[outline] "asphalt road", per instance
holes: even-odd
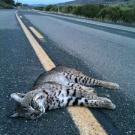
[[[64,14],[60,14],[58,15],[55,13],[51,13],[51,14],[47,12],[43,12],[42,10],[42,12],[38,12],[38,13],[43,14],[45,13],[47,17],[48,16],[52,16],[51,17],[67,21],[68,22],[72,22],[76,24],[83,24],[88,27],[91,27],[95,29],[106,31],[111,33],[115,33],[121,35],[133,38],[135,37],[135,28],[126,26],[118,25],[116,25],[112,23],[105,23],[97,21],[94,21],[89,19],[85,19],[81,18],[82,17],[68,15],[68,16]]]
[[[110,24],[105,24],[108,29],[104,28],[102,23],[100,27],[103,29],[99,29],[99,23],[96,29],[97,22],[91,26],[86,23],[79,18],[76,23],[76,18],[69,17],[61,16],[49,14],[41,14],[33,12],[21,12],[24,17],[24,21],[29,25],[33,25],[41,32],[42,32],[47,39],[46,44],[42,46],[48,53],[56,64],[65,64],[69,63],[64,59],[69,57],[69,61],[72,61],[69,56],[70,54],[73,58],[75,57],[84,64],[87,69],[79,68],[75,63],[71,65],[80,69],[84,72],[90,75],[93,75],[100,79],[103,79],[119,83],[121,87],[121,90],[116,92],[110,92],[106,90],[106,93],[110,93],[113,101],[117,106],[117,109],[114,111],[106,111],[95,112],[96,117],[98,117],[101,123],[105,123],[102,117],[104,117],[117,129],[119,133],[127,135],[128,134],[135,135],[135,94],[134,90],[135,84],[135,67],[134,69],[135,61],[135,37],[134,28]],[[69,55],[63,56],[56,52],[58,48],[59,48]],[[123,31],[124,29],[124,35],[117,31]],[[106,127],[110,124],[102,124]],[[130,36],[130,31],[134,35]],[[110,26],[110,31],[108,30]]]
[[[107,30],[95,25],[87,25],[87,23],[81,21],[77,23],[71,18],[66,19],[55,15],[55,17],[51,15],[25,11],[22,11],[18,13],[24,17],[22,19],[28,26],[33,25],[45,36],[46,42],[41,44],[42,46],[52,59],[56,65],[61,64],[76,68],[90,75],[98,78],[116,82],[120,84],[121,88],[121,91],[111,92],[101,88],[96,91],[101,92],[109,93],[113,101],[117,106],[116,111],[100,110],[92,110],[94,114],[107,131],[109,135],[135,135],[135,94],[134,89],[135,83],[135,39],[132,32],[126,30],[124,30],[124,34],[119,33],[118,30],[111,28]],[[73,123],[69,115],[65,109],[58,110],[50,112],[37,121],[26,121],[22,119],[18,120],[18,119],[13,120],[8,117],[14,110],[13,102],[9,98],[10,93],[18,91],[28,91],[36,78],[43,70],[36,56],[19,26],[15,18],[15,10],[1,10],[0,13],[0,88],[1,92],[0,97],[0,135],[11,135],[15,134],[19,135],[26,134],[32,134],[36,135],[41,134],[56,134],[75,135],[80,133]],[[119,28],[123,31],[120,25],[115,27]]]
[[[44,71],[38,59],[21,29],[19,26],[15,17],[15,10],[0,10],[0,135],[61,135],[59,134],[68,135],[79,135],[79,131],[78,130],[75,126],[68,113],[65,109],[54,111],[51,112],[45,115],[40,119],[36,121],[27,121],[23,119],[11,119],[9,116],[13,113],[15,105],[13,101],[11,100],[9,95],[14,92],[25,92],[29,90],[34,82],[38,76],[38,75]]]

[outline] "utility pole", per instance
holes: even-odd
[[[58,14],[60,12],[60,8],[58,4]]]
[[[18,0],[16,0],[16,6],[18,10]]]

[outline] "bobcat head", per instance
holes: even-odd
[[[41,91],[33,90],[35,91],[31,91],[25,94],[19,93],[13,93],[10,95],[12,99],[13,99],[17,102],[16,111],[13,115],[10,116],[13,117],[23,117],[29,119],[34,119],[39,118],[44,112],[45,114],[46,98],[46,94]]]

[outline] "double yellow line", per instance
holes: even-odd
[[[106,131],[105,131],[101,125],[96,119],[92,113],[91,111],[86,108],[80,107],[68,107],[67,109],[71,117],[75,124],[78,128],[80,132],[80,135],[107,135]],[[25,25],[20,18],[16,12],[16,17],[22,29],[31,45],[40,61],[43,67],[46,71],[48,71],[55,67],[55,65],[54,63],[47,54],[42,48],[35,38],[34,38],[32,34]]]

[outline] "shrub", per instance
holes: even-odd
[[[97,16],[98,12],[105,6],[101,5],[96,5],[86,4],[88,5],[79,6],[75,6],[73,9],[72,13],[77,15],[81,15],[87,17],[93,18]]]
[[[6,3],[2,1],[1,3],[0,1],[0,9],[3,8],[10,9],[15,8],[13,6]]]
[[[127,9],[122,9],[122,13],[121,20],[126,23],[130,23],[135,22],[135,7],[134,9],[130,8],[125,8]]]
[[[35,7],[35,9],[39,10],[43,10],[45,8],[43,7]]]
[[[73,6],[63,6],[61,9],[62,12],[67,13],[72,13],[73,9]]]
[[[135,7],[121,6],[110,6],[98,5],[86,4],[88,5],[72,6],[59,6],[59,10],[64,13],[71,13],[77,15],[79,15],[91,18],[99,18],[103,20],[111,20],[113,22],[122,21],[126,23],[134,23],[135,21]],[[58,6],[54,5],[49,5],[45,7],[38,7],[39,10],[53,11],[57,12],[58,10]]]
[[[51,10],[53,7],[53,5],[49,5],[44,8],[46,11],[51,11]]]
[[[100,9],[98,5],[86,5],[82,6],[81,12],[82,14],[83,15],[87,17],[93,18],[96,17]]]
[[[108,19],[114,22],[118,22],[116,21],[120,20],[121,16],[121,12],[120,7],[108,7],[110,6],[106,7],[100,10],[99,14],[98,12],[98,17],[99,17],[104,20],[104,19]]]
[[[78,15],[82,15],[81,8],[81,6],[74,6],[73,11],[72,9],[72,14]]]
[[[58,7],[55,5],[54,5],[50,8],[50,12],[51,11],[57,12],[58,11]]]

